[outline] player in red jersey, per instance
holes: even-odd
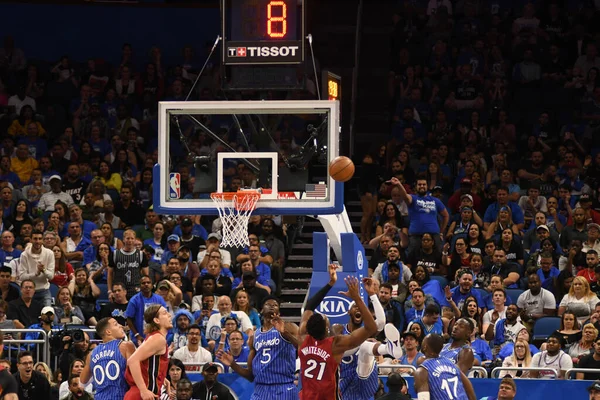
[[[299,331],[300,339],[299,355],[301,364],[301,374],[302,390],[300,394],[300,400],[340,400],[339,385],[339,364],[346,351],[358,347],[366,340],[377,332],[377,326],[373,317],[359,294],[359,283],[357,277],[346,277],[345,282],[349,291],[339,293],[352,298],[363,316],[364,325],[348,335],[330,336],[330,324],[327,316],[313,312],[337,281],[336,265],[329,265],[329,271],[330,279],[328,284],[307,301],[306,308],[303,314]]]
[[[164,381],[166,377],[169,363],[168,348],[166,337],[168,330],[172,328],[172,318],[168,311],[162,305],[156,304],[147,308],[144,313],[146,339],[127,361],[127,368],[125,376],[128,383],[131,387],[125,395],[124,400],[154,400],[158,398]]]

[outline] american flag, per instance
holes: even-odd
[[[307,184],[305,187],[306,196],[309,197],[326,197],[326,195],[327,185],[323,183],[319,183],[317,184]]]

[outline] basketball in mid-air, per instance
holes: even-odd
[[[337,156],[329,165],[329,173],[332,178],[337,181],[342,182],[346,182],[350,180],[353,176],[355,171],[355,166],[351,159],[347,157],[343,156]]]

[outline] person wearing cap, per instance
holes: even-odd
[[[448,229],[446,236],[446,241],[451,241],[453,237],[461,237],[466,238],[467,235],[472,224],[476,224],[481,226],[482,221],[476,214],[472,207],[465,206],[460,208],[460,214],[455,216]],[[479,222],[476,222],[478,218]]]
[[[189,246],[193,253],[191,254],[197,255],[201,247],[205,245],[205,241],[208,235],[206,230],[199,222],[201,217],[195,216],[184,216],[180,221],[180,223],[174,227],[173,234],[179,235],[183,246],[184,245]]]
[[[380,400],[410,400],[411,398],[408,394],[408,387],[406,382],[404,378],[398,373],[390,373],[387,379],[387,383],[388,393],[378,398]]]
[[[167,237],[167,250],[163,251],[161,258],[161,262],[162,270],[165,271],[168,263],[171,258],[176,257],[177,251],[181,245],[179,235],[172,234]]]
[[[526,253],[532,253],[539,249],[539,244],[543,238],[549,237],[558,242],[559,238],[559,233],[555,229],[551,229],[547,222],[546,214],[543,212],[536,212],[533,222],[523,237],[523,247]],[[543,229],[543,232],[538,232],[541,226],[545,226],[548,230],[548,236],[546,236],[546,229]]]
[[[207,399],[230,400],[234,399],[233,395],[228,387],[218,382],[219,368],[218,364],[210,362],[205,364],[202,368],[202,372],[203,380],[199,382],[194,383],[192,387],[192,398],[197,399]]]
[[[238,292],[243,290],[248,294],[249,300],[251,307],[258,308],[260,304],[262,304],[265,298],[267,298],[271,292],[261,287],[257,287],[257,276],[255,271],[247,271],[243,272],[241,282],[241,287],[234,288],[231,294],[231,298],[235,299]]]
[[[587,226],[587,230],[588,236],[587,241],[583,242],[583,246],[582,250],[584,253],[590,250],[594,250],[598,253],[600,253],[600,225],[596,223],[589,223]]]
[[[580,196],[578,206],[582,207],[585,211],[586,217],[588,223],[595,223],[600,225],[600,213],[592,208],[592,199],[591,195],[587,193],[584,193]]]
[[[497,396],[486,396],[481,398],[480,400],[514,400],[517,392],[516,382],[511,378],[506,377],[501,380],[498,391]]]
[[[454,192],[448,200],[448,207],[451,212],[454,213],[458,212],[462,207],[467,206],[477,209],[481,209],[481,198],[477,194],[472,192],[472,183],[471,179],[467,178],[463,178],[461,181],[460,188]],[[466,200],[470,200],[470,204],[465,204],[464,201]]]
[[[425,355],[419,351],[419,342],[417,336],[414,332],[408,331],[402,334],[404,353],[402,357],[398,360],[393,360],[398,362],[398,364],[405,365],[412,365],[416,367],[418,366],[417,361]],[[404,372],[402,370],[398,372]],[[404,371],[408,373],[408,370]]]
[[[43,194],[40,199],[38,203],[38,207],[45,212],[50,212],[54,211],[55,203],[60,200],[68,206],[74,203],[72,196],[62,190],[62,178],[58,175],[51,175],[48,181],[51,189],[51,191]]]
[[[224,268],[229,269],[231,264],[231,253],[227,250],[220,248],[221,235],[215,232],[211,232],[208,236],[206,240],[206,249],[202,250],[198,253],[197,260],[199,266],[201,270],[206,268],[207,264],[209,260],[209,256],[212,250],[218,250],[221,254],[221,263]]]
[[[600,400],[600,380],[596,380],[592,385],[587,388],[587,389],[589,393],[589,400]]]

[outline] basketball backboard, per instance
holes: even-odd
[[[159,102],[159,158],[154,168],[153,201],[155,210],[162,214],[189,214],[214,215],[218,213],[210,196],[214,192],[235,191],[239,188],[262,189],[262,195],[253,214],[306,215],[323,215],[336,214],[343,211],[343,183],[335,182],[328,174],[328,163],[339,154],[339,105],[337,101],[215,101],[211,102]]]

